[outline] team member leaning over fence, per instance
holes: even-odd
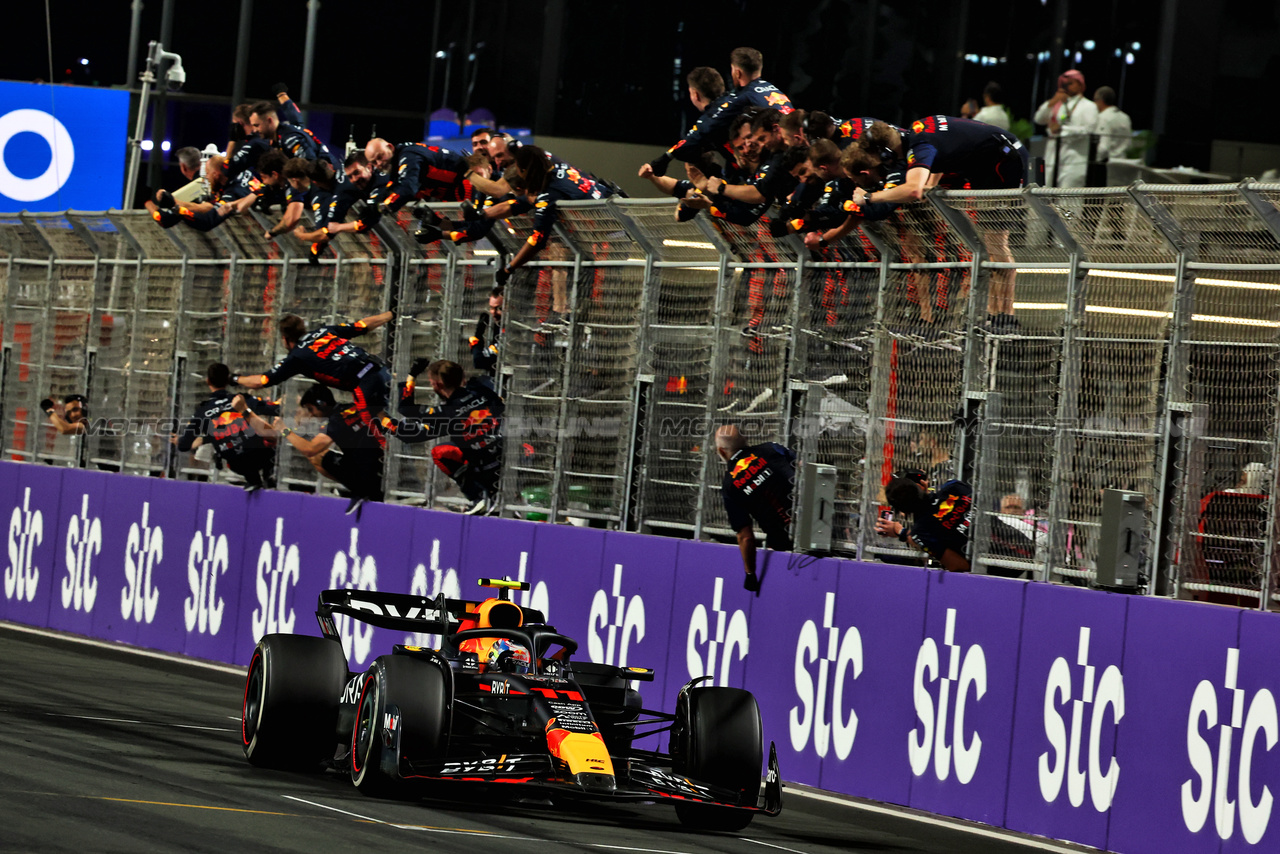
[[[282,424],[279,418],[269,424],[249,407],[244,395],[237,395],[232,405],[237,411],[243,413],[252,427],[265,435],[280,435],[306,458],[317,471],[344,486],[351,494],[352,499],[346,510],[348,514],[356,512],[365,500],[381,501],[383,497],[383,474],[386,439],[363,423],[355,405],[339,406],[327,386],[316,384],[303,393],[299,404],[311,417],[326,419],[318,435],[308,439]]]
[[[924,487],[926,474],[918,469],[896,474],[885,487],[886,501],[895,511],[912,515],[912,523],[909,527],[895,520],[882,518],[876,521],[876,530],[883,536],[896,536],[905,543],[926,552],[946,570],[964,572],[970,569],[968,554],[972,517],[972,491],[969,485],[959,480],[951,480],[941,484],[936,491],[930,492]]]
[[[508,213],[513,217],[532,208],[534,212],[533,232],[520,248],[510,263],[496,272],[496,284],[504,284],[513,270],[531,260],[544,246],[556,221],[556,202],[571,200],[598,200],[615,195],[614,191],[607,185],[563,162],[554,160],[542,149],[533,145],[522,145],[514,153],[514,168],[522,180],[525,189],[523,198]]]
[[[494,392],[488,379],[474,378],[467,381],[460,365],[448,360],[428,361],[420,358],[411,366],[411,374],[401,388],[399,411],[405,418],[399,421],[387,417],[382,420],[383,430],[408,443],[419,443],[441,438],[447,439],[431,449],[433,462],[453,480],[472,503],[467,512],[473,514],[484,513],[494,508],[501,472],[503,448],[501,422],[505,406],[503,400]],[[415,376],[424,370],[427,374],[429,383],[442,402],[435,406],[418,405],[414,402]]]
[[[391,310],[347,324],[327,325],[310,332],[302,317],[291,314],[283,316],[278,323],[284,345],[289,351],[285,358],[264,374],[250,375],[232,375],[231,382],[252,390],[275,385],[302,374],[326,386],[352,393],[355,406],[365,426],[376,431],[376,418],[386,410],[390,395],[391,373],[383,361],[350,341],[389,322],[394,316]]]
[[[1015,135],[994,126],[957,117],[934,115],[916,120],[907,132],[876,121],[847,152],[841,163],[851,175],[864,171],[879,174],[905,159],[906,177],[900,185],[876,191],[856,190],[851,201],[859,208],[875,203],[902,203],[921,199],[925,191],[938,185],[958,189],[1011,189],[1024,185],[1028,161],[1027,151]],[[992,330],[1010,332],[1017,326],[1013,313],[1014,275],[1013,269],[992,269],[988,297],[988,321]],[[982,237],[992,262],[1012,263],[1008,230],[984,230]]]
[[[207,370],[205,379],[212,396],[200,403],[175,440],[178,451],[185,453],[206,444],[212,445],[216,459],[244,478],[249,492],[263,487],[273,488],[275,484],[276,443],[272,437],[261,435],[251,427],[244,414],[232,407],[236,396],[229,392],[230,369],[223,363],[212,363]],[[279,416],[280,408],[276,404],[251,396],[243,398],[248,409],[264,418]]]
[[[738,427],[733,424],[718,428],[715,436],[717,453],[728,465],[720,490],[731,528],[735,531],[745,568],[744,589],[758,592],[760,583],[756,570],[756,548],[752,519],[760,525],[766,536],[766,546],[773,550],[790,551],[794,545],[789,530],[792,518],[792,494],[795,477],[795,453],[781,444],[769,443],[748,446]]]

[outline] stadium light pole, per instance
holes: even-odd
[[[236,52],[235,68],[233,80],[232,103],[233,108],[244,102],[247,85],[247,69],[251,32],[253,0],[241,0]]]
[[[307,21],[301,89],[301,99],[304,106],[311,102],[311,88],[314,66],[315,42],[318,12],[320,7],[320,0],[307,0]],[[303,109],[301,113],[305,126],[309,120],[309,110]]]
[[[143,9],[143,0],[132,0],[131,7],[131,14],[130,35],[128,51],[128,62],[125,79],[126,86],[130,86],[137,64],[137,57],[139,45],[141,25],[141,16]]]

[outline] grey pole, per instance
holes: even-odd
[[[162,146],[167,133],[167,95],[168,87],[162,82],[157,88],[157,99],[152,120],[152,137],[153,147],[150,153],[148,165],[148,184],[153,189],[159,188],[161,184],[163,167],[166,157]],[[162,8],[161,35],[159,42],[162,46],[170,46],[172,42],[174,0],[164,0]],[[163,72],[163,59],[160,58],[154,71],[159,75]]]
[[[436,0],[434,7],[433,22],[429,56],[428,90],[426,104],[427,121],[429,124],[431,114],[434,110],[434,94],[436,79],[436,64],[441,14],[441,0]]]
[[[307,0],[307,26],[305,40],[304,62],[301,89],[301,98],[303,105],[311,103],[311,84],[314,66],[315,38],[318,11],[320,7],[320,0]],[[302,113],[304,124],[308,121],[309,111],[304,109]]]
[[[232,96],[232,104],[233,108],[245,101],[247,82],[247,65],[249,56],[252,16],[253,0],[241,0]]]
[[[143,8],[143,0],[132,0],[131,7],[131,16],[130,35],[128,53],[128,65],[125,79],[126,87],[131,88],[136,78],[137,70],[137,58],[140,38],[141,20],[141,15]]]

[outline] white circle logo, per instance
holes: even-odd
[[[47,198],[60,190],[70,176],[75,156],[74,146],[70,135],[63,124],[50,113],[33,109],[19,109],[0,116],[0,194],[17,201],[28,202]],[[47,142],[52,152],[50,164],[43,174],[34,178],[21,178],[12,174],[3,158],[4,148],[12,137],[23,132],[37,133]]]

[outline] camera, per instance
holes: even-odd
[[[186,75],[181,63],[181,59],[176,59],[166,72],[165,76],[167,88],[171,91],[178,91],[182,89],[186,81]]]

